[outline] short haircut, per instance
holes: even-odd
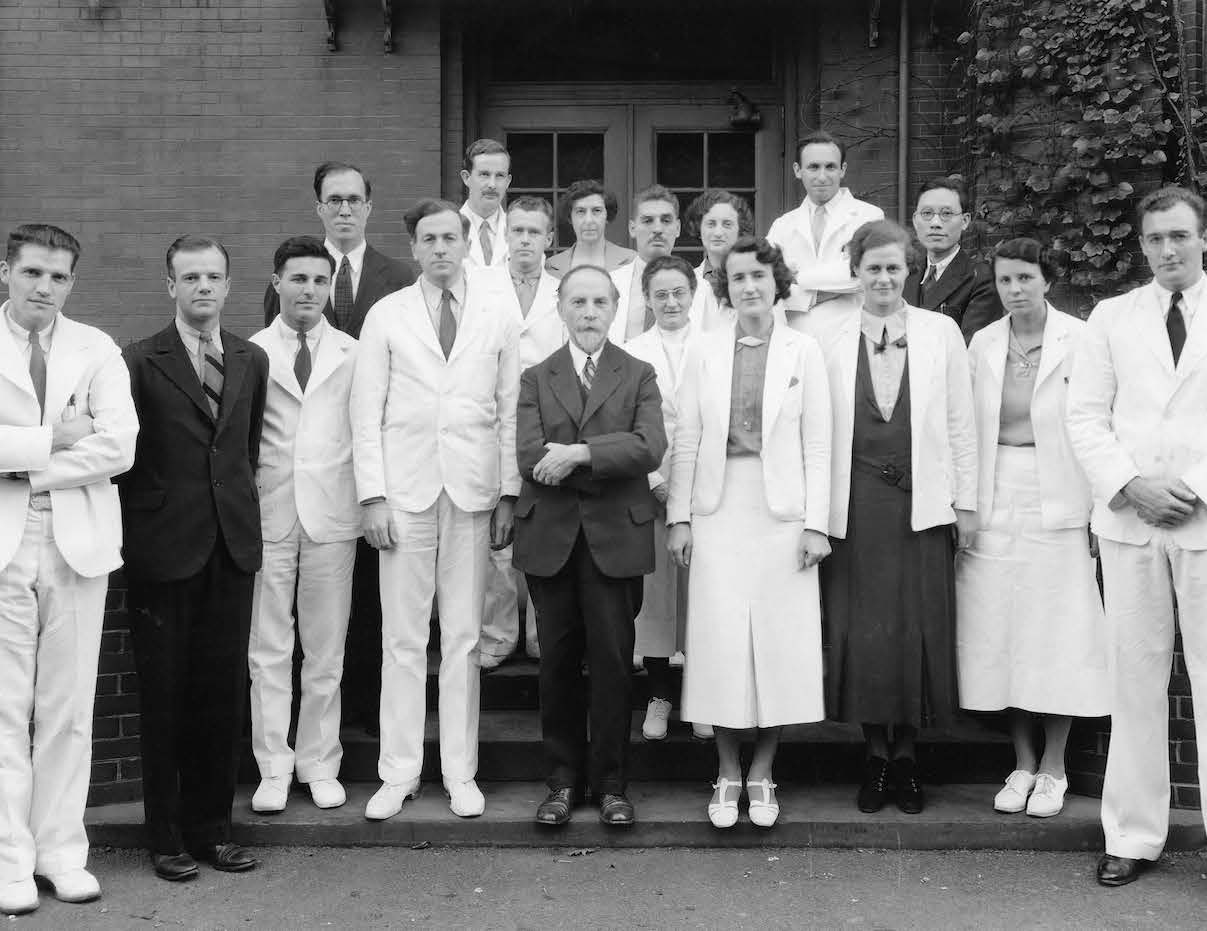
[[[513,199],[507,206],[506,211],[508,215],[513,210],[519,210],[542,213],[547,217],[550,231],[554,228],[554,209],[547,199],[534,195],[522,195]]]
[[[610,274],[605,268],[594,265],[585,264],[572,267],[562,278],[558,288],[558,304],[560,305],[564,296],[567,292],[567,285],[571,279],[584,272],[592,271],[600,273],[609,281],[612,298],[615,306],[619,300],[619,292]]]
[[[273,259],[274,273],[279,275],[285,265],[290,259],[299,258],[319,258],[327,260],[334,276],[336,266],[334,258],[325,247],[323,241],[313,236],[295,236],[286,240],[276,249]]]
[[[216,239],[204,236],[190,234],[186,234],[177,238],[169,247],[166,254],[166,266],[168,278],[174,278],[173,260],[178,252],[199,252],[214,249],[221,253],[225,262],[228,278],[230,270],[230,256],[226,248]]]
[[[731,306],[728,294],[728,280],[727,267],[729,259],[736,254],[753,254],[760,264],[771,266],[775,285],[775,300],[784,300],[788,297],[795,277],[785,260],[781,249],[763,237],[743,236],[738,239],[727,257],[726,265],[713,280],[714,291],[719,301]]]
[[[359,174],[364,184],[366,201],[371,199],[371,184],[369,178],[359,167],[352,164],[336,161],[327,161],[318,166],[314,173],[313,186],[316,200],[322,200],[322,185],[328,175],[347,172],[353,172]]]
[[[967,188],[962,179],[957,176],[952,175],[933,178],[923,183],[918,192],[918,201],[922,195],[929,191],[936,190],[949,190],[955,193],[960,202],[961,212],[970,212],[970,203]]]
[[[435,198],[426,198],[420,200],[404,214],[404,224],[409,237],[414,241],[418,223],[426,217],[445,212],[450,212],[460,217],[463,236],[468,238],[471,225],[468,217],[461,213],[458,206],[449,201]]]
[[[472,172],[474,160],[479,156],[499,154],[507,156],[510,166],[510,154],[504,145],[494,139],[482,138],[473,142],[466,148],[464,156],[464,169]]]
[[[819,130],[799,138],[796,144],[796,161],[799,166],[801,159],[801,153],[806,146],[816,144],[833,145],[839,150],[839,163],[846,163],[846,146],[831,134],[823,130]]]
[[[1197,217],[1199,232],[1202,233],[1207,227],[1207,208],[1202,197],[1187,188],[1173,185],[1168,185],[1148,194],[1138,203],[1137,216],[1138,225],[1142,227],[1143,219],[1148,213],[1165,211],[1173,208],[1179,204],[1185,204],[1190,207]]]
[[[1029,237],[1017,237],[999,243],[995,248],[992,256],[994,271],[996,277],[996,264],[999,259],[1023,261],[1038,266],[1045,281],[1051,284],[1059,275],[1059,266],[1052,251],[1037,239]]]
[[[618,201],[614,193],[606,189],[600,181],[592,179],[574,181],[560,197],[558,214],[562,222],[569,223],[573,207],[578,201],[590,196],[597,195],[603,199],[605,208],[607,222],[613,222],[618,212]]]
[[[665,271],[677,271],[682,273],[686,278],[693,296],[697,288],[698,282],[695,271],[689,263],[680,256],[672,255],[661,255],[650,261],[643,270],[641,279],[642,293],[648,297],[651,280],[655,274]]]
[[[721,204],[727,204],[735,210],[738,220],[739,236],[750,236],[754,234],[754,217],[748,201],[743,197],[723,189],[709,188],[694,199],[687,209],[686,218],[688,235],[699,238],[700,234],[700,224],[707,213],[714,207]]]
[[[77,239],[69,233],[58,227],[47,224],[22,224],[8,234],[5,260],[10,267],[18,260],[21,248],[26,245],[42,247],[49,250],[66,251],[71,254],[71,269],[73,273],[81,253],[81,246]]]
[[[672,204],[675,217],[679,217],[680,208],[678,197],[668,188],[659,184],[653,184],[638,191],[633,198],[633,213],[635,218],[642,204],[653,201],[665,201]]]
[[[907,264],[912,269],[918,265],[918,253],[908,232],[894,221],[883,219],[865,223],[856,230],[847,247],[852,273],[854,275],[865,253],[871,250],[891,245],[898,245],[902,247]]]

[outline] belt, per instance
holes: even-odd
[[[33,510],[44,511],[51,509],[51,497],[49,491],[44,491],[31,494],[30,499],[30,506]]]

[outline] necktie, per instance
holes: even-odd
[[[523,276],[513,277],[513,282],[522,311],[523,317],[527,316],[534,300],[536,287],[536,279]]]
[[[442,293],[440,303],[438,337],[440,345],[446,359],[449,357],[455,341],[457,326],[451,307],[453,296],[450,290],[445,289]]]
[[[479,238],[483,256],[483,263],[488,266],[492,264],[493,254],[493,241],[491,228],[489,222],[484,221],[480,227]]]
[[[931,288],[937,279],[936,271],[937,267],[933,264],[928,263],[927,271],[921,283],[919,297],[922,304],[925,305]]]
[[[29,330],[30,355],[29,368],[30,374],[38,401],[43,413],[45,413],[45,403],[47,376],[46,359],[36,330]]]
[[[209,405],[213,417],[217,418],[219,414],[224,378],[224,370],[219,352],[213,345],[211,333],[201,333],[200,337],[201,361],[201,380],[204,394]]]
[[[589,394],[591,389],[596,372],[596,366],[594,361],[589,355],[583,369],[581,379],[583,386]]]
[[[1184,317],[1181,308],[1181,304],[1183,296],[1181,292],[1175,292],[1171,297],[1169,309],[1166,319],[1166,326],[1174,362],[1176,367],[1186,341],[1186,329]]]
[[[336,279],[333,303],[334,324],[337,329],[344,330],[352,317],[354,300],[350,264],[346,254],[342,259]]]
[[[299,344],[294,362],[294,371],[300,386],[304,392],[312,370],[312,360],[305,332],[299,331],[297,335]]]
[[[811,223],[811,229],[816,253],[820,253],[820,248],[826,225],[826,209],[824,205],[819,205],[814,208]]]

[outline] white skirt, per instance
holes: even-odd
[[[760,457],[744,456],[727,459],[722,500],[715,514],[692,516],[693,549],[690,569],[685,671],[681,711],[682,720],[731,728],[765,727],[821,721],[824,717],[820,608],[817,568],[799,570],[796,551],[804,521],[783,521],[773,516],[767,508]]]
[[[993,513],[987,526],[977,531],[972,548],[956,557],[957,640],[960,706],[968,710],[992,711],[1011,707],[1039,713],[1092,717],[1110,714],[1109,685],[1105,620],[1086,528],[1049,530],[1042,527],[1035,448],[999,446],[997,452]]]

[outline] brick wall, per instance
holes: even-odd
[[[441,192],[440,15],[438,0],[408,0],[395,6],[395,54],[382,54],[380,9],[374,0],[341,1],[340,52],[328,54],[322,2],[310,0],[103,0],[96,15],[85,0],[9,0],[0,7],[0,98],[5,127],[0,136],[0,212],[6,227],[31,220],[57,223],[77,234],[85,250],[68,310],[73,317],[102,327],[123,343],[156,331],[170,319],[171,308],[163,283],[162,257],[169,242],[184,231],[208,232],[222,239],[232,253],[233,286],[226,313],[227,324],[245,336],[260,327],[260,303],[275,246],[288,235],[320,231],[309,182],[315,165],[329,157],[359,163],[373,180],[372,242],[391,255],[406,254],[400,214],[419,196]],[[118,572],[110,584],[97,685],[91,804],[133,798],[140,794],[137,687],[125,614],[124,584]]]

